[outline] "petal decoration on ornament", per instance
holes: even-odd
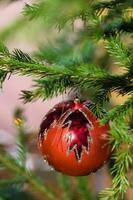
[[[92,124],[80,110],[73,110],[73,112],[66,113],[66,117],[64,112],[64,118],[62,122],[62,128],[66,128],[67,126],[67,131],[65,137],[65,139],[67,143],[67,155],[71,154],[69,153],[73,151],[74,151],[76,159],[79,161],[81,161],[82,155],[84,152],[88,154],[90,149],[90,143],[92,142],[92,138],[90,133],[92,129]]]

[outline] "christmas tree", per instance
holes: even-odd
[[[107,0],[103,1],[79,0],[63,0],[39,0],[30,4],[26,4],[22,12],[24,14],[7,28],[0,33],[0,40],[4,41],[15,34],[26,26],[31,26],[30,33],[38,36],[34,40],[41,44],[38,49],[30,54],[19,49],[14,49],[11,53],[3,41],[0,44],[0,82],[2,88],[5,80],[14,74],[20,74],[24,76],[31,76],[34,80],[34,86],[32,90],[21,91],[21,100],[26,103],[35,101],[39,99],[46,100],[62,94],[67,94],[72,99],[77,96],[82,100],[90,99],[92,103],[90,104],[89,108],[93,114],[97,117],[102,125],[110,124],[109,141],[112,148],[112,155],[108,164],[108,169],[112,178],[112,184],[110,188],[106,188],[101,192],[97,198],[101,200],[123,200],[127,199],[127,190],[132,187],[132,183],[130,175],[132,171],[133,157],[133,93],[133,45],[132,41],[133,21],[133,0]],[[0,171],[6,170],[10,172],[9,178],[0,180],[1,189],[0,190],[0,200],[15,199],[21,199],[21,197],[28,199],[32,199],[37,198],[30,196],[30,190],[38,191],[42,195],[49,199],[62,199],[66,200],[77,199],[81,199],[88,200],[95,199],[88,188],[88,177],[78,177],[74,179],[60,174],[57,178],[64,194],[61,195],[50,186],[26,167],[27,137],[26,139],[25,119],[21,110],[17,110],[15,114],[15,122],[18,133],[17,145],[18,147],[18,154],[15,158],[9,154],[1,146],[0,161]],[[124,104],[112,105],[112,97],[114,95],[125,97]],[[49,42],[44,42],[44,32],[52,36]],[[72,184],[74,189],[70,188]]]

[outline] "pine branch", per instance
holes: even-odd
[[[132,144],[133,146],[133,138],[132,133],[130,127],[128,127],[124,120],[120,119],[119,120],[118,122],[116,119],[115,123],[114,121],[111,127],[111,130],[110,141],[112,145],[112,149],[115,150],[113,149],[123,150],[120,148],[123,143],[125,146],[125,143],[127,148],[129,148]]]
[[[27,147],[26,140],[27,142],[27,137],[26,132],[27,132],[25,128],[25,119],[23,114],[23,110],[21,108],[17,108],[15,111],[14,116],[14,121],[16,126],[17,134],[17,159],[16,159],[20,165],[25,166],[26,162],[26,157]]]
[[[108,101],[108,97],[110,97],[111,93],[111,92],[115,91],[119,94],[125,95],[126,94],[132,94],[133,91],[132,78],[127,78],[127,73],[123,74],[125,75],[109,75],[111,74],[102,75],[98,77],[94,75],[94,76],[87,77],[89,78],[84,77],[84,79],[80,80],[79,79],[79,84],[81,88],[90,88],[95,89],[96,92],[95,95],[97,99],[97,102],[102,101],[100,102]]]
[[[115,199],[114,195],[115,197],[115,191],[111,188],[106,188],[106,189],[102,191],[99,195],[99,199],[102,200],[119,200],[117,199],[119,198]]]
[[[22,91],[21,98],[22,99],[23,99],[25,103],[37,100],[37,99],[42,98],[44,100],[51,98],[60,94],[62,94],[67,91],[68,88],[74,87],[74,83],[69,76],[61,76],[63,77],[55,76],[50,76],[43,78],[40,80],[36,80],[36,84],[35,88],[37,89],[30,91]]]
[[[110,37],[116,37],[120,35],[122,35],[122,33],[132,33],[133,31],[132,27],[133,25],[133,19],[131,18],[128,19],[128,21],[124,19],[123,20],[121,16],[119,17],[121,18],[117,18],[110,22],[109,19],[103,19],[106,17],[100,17],[96,20],[91,20],[93,21],[89,22],[87,28],[88,36],[92,39],[96,41],[102,40],[103,38],[109,41]]]
[[[5,57],[5,58],[9,57],[9,52],[7,48],[1,43],[0,46],[0,60],[4,59],[2,58]],[[2,84],[5,80],[7,76],[8,72],[2,69],[0,69],[0,85],[2,88]]]
[[[12,54],[12,58],[15,60],[17,60],[21,62],[34,64],[35,62],[28,54],[23,52],[19,49],[14,49],[13,53]]]
[[[102,124],[105,124],[109,122],[110,121],[117,120],[119,117],[119,119],[123,117],[124,118],[125,118],[130,114],[128,113],[132,113],[133,111],[133,97],[132,97],[128,99],[125,103],[121,105],[117,105],[117,106],[107,113],[106,114],[102,120],[101,121]]]
[[[107,1],[103,2],[105,1],[102,2],[102,1],[96,4],[94,4],[94,9],[97,10],[105,9],[106,8],[111,9],[115,9],[116,6],[120,6],[122,4],[127,2],[124,0],[114,0],[110,1],[106,2]]]
[[[18,187],[19,183],[21,186],[21,184],[27,182],[25,181],[27,180],[22,177],[15,177],[17,178],[9,179],[1,179],[0,182],[0,187],[10,186],[10,185]]]
[[[117,59],[116,65],[117,64],[121,65],[127,68],[129,67],[131,62],[130,57],[129,51],[126,49],[118,37],[116,38],[111,37],[108,41],[108,42],[106,46],[107,49],[109,53]]]
[[[111,38],[109,37],[116,37],[121,34],[125,32],[126,33],[132,33],[133,31],[132,27],[133,25],[133,19],[131,18],[130,18],[127,20],[126,20],[121,17],[119,19],[117,18],[112,21],[114,22],[109,23],[111,22],[106,22],[106,19],[103,20],[100,26],[101,26],[101,38],[103,37],[108,40],[109,39]],[[106,26],[103,25],[106,23]]]
[[[123,95],[127,94],[131,94],[133,90],[132,82],[132,78],[127,78],[127,74],[120,76],[115,76],[107,74],[105,71],[100,69],[100,68],[93,65],[83,65],[76,68],[59,66],[46,66],[42,64],[32,63],[30,59],[26,57],[24,53],[22,53],[21,56],[17,57],[17,60],[11,57],[9,63],[9,61],[1,60],[0,62],[2,65],[3,70],[8,70],[4,72],[10,72],[14,71],[16,72],[20,72],[23,74],[27,74],[34,75],[35,76],[40,74],[42,76],[43,74],[51,77],[42,79],[38,81],[38,85],[44,86],[47,85],[48,87],[40,91],[40,95],[38,90],[34,91],[36,92],[29,93],[25,93],[31,100],[35,97],[37,98],[41,96],[42,98],[42,94],[44,90],[45,91],[44,98],[51,97],[58,94],[58,92],[61,93],[66,89],[66,87],[70,88],[72,86],[78,87],[79,84],[81,88],[88,88],[92,87],[96,89],[96,91],[99,91],[99,97],[103,95],[104,94],[106,99],[106,94],[108,95],[111,91],[116,91]],[[50,89],[53,87],[53,83],[51,78],[53,78],[53,80],[56,84],[55,85],[55,91]],[[28,59],[27,62],[22,62],[26,60],[24,59]],[[18,59],[22,59],[19,62]],[[78,77],[82,77],[81,79]],[[64,87],[59,87],[62,86]]]
[[[131,0],[125,1],[127,0],[113,0],[109,1],[101,1],[94,4],[93,9],[95,12],[96,10],[97,15],[100,15],[98,16],[102,15],[105,10],[108,10],[108,14],[109,16],[111,12],[116,12],[114,11],[119,10],[121,13],[121,9],[122,10],[132,7],[132,2]]]
[[[89,65],[84,64],[76,67],[76,66],[64,67],[66,66],[52,66],[40,64],[32,59],[26,54],[18,50],[16,50],[13,55],[8,53],[7,56],[3,57],[0,61],[1,67],[6,73],[11,72],[15,72],[27,75],[27,74],[37,76],[45,76],[39,81],[37,81],[37,84],[43,86],[43,91],[38,89],[32,92],[25,92],[26,101],[28,100],[27,97],[29,97],[30,102],[34,98],[42,97],[42,93],[44,92],[44,98],[52,97],[53,95],[57,95],[58,93],[62,93],[68,88],[74,87],[87,88],[95,88],[96,92],[97,99],[102,100],[104,95],[104,99],[106,100],[111,91],[116,91],[123,95],[127,94],[131,94],[133,90],[132,81],[132,77],[127,77],[127,74],[121,75],[122,76],[116,75],[110,75],[105,71],[94,65]],[[53,87],[53,83],[55,83],[55,87]]]
[[[20,73],[23,75],[45,76],[48,75],[62,75],[62,72],[64,72],[64,75],[68,75],[73,72],[71,71],[73,70],[66,68],[63,67],[65,66],[53,65],[49,66],[48,64],[44,64],[38,63],[39,62],[33,60],[29,55],[25,53],[20,50],[16,49],[12,54],[8,52],[6,47],[1,44],[0,47],[0,53],[1,57],[0,64],[2,70],[6,73]]]
[[[92,103],[88,106],[86,107],[90,108],[88,109],[92,111],[93,114],[94,112],[94,114],[98,119],[102,119],[105,115],[106,114],[106,110],[104,109],[105,107],[105,102],[109,101],[109,99],[105,99],[105,96],[102,100],[101,97],[98,95],[100,94],[93,96],[93,97],[92,101],[96,103]]]
[[[83,1],[80,0],[76,1],[76,5],[74,0],[68,2],[67,0],[61,1],[62,0],[57,0],[53,1],[49,0],[48,1],[40,0],[39,2],[34,4],[30,5],[27,4],[23,12],[25,16],[29,17],[31,19],[42,18],[49,26],[53,26],[59,29],[59,30],[63,28],[66,24],[66,23],[70,22],[70,23],[74,21],[74,19],[81,17],[83,15],[88,12],[91,8],[91,4],[92,4],[91,0],[86,2],[85,0]]]
[[[21,73],[23,75],[32,75],[36,76],[44,74],[42,73],[46,74],[46,71],[47,67],[44,72],[44,65],[42,64],[36,63],[38,62],[33,63],[23,62],[24,58],[25,60],[25,56],[23,57],[21,61],[17,60],[10,55],[10,56],[6,58],[5,56],[4,58],[0,60],[0,65],[2,70],[6,73],[10,73],[14,72],[14,73],[18,72],[16,73]]]
[[[59,94],[65,93],[67,89],[71,89],[78,88],[79,80],[81,79],[78,77],[82,77],[82,79],[84,79],[86,75],[88,77],[93,75],[91,74],[95,72],[95,75],[100,76],[101,76],[106,73],[103,69],[101,69],[94,65],[82,65],[82,66],[71,68],[70,66],[69,68],[63,67],[63,72],[62,69],[60,73],[58,70],[58,75],[50,76],[52,75],[39,79],[41,80],[36,80],[35,90],[31,91],[21,91],[23,92],[21,98],[24,99],[25,103],[28,102],[35,100],[36,100],[39,98],[46,99],[54,97],[52,96],[56,96]],[[59,74],[62,73],[62,75]]]
[[[132,33],[133,31],[132,26],[133,28],[133,18],[131,13],[126,10],[128,6],[128,2],[125,2],[125,13],[127,12],[126,17],[123,15],[124,11],[123,12],[121,11],[124,10],[124,5],[122,8],[122,10],[120,9],[119,5],[109,11],[108,8],[102,8],[99,10],[92,9],[92,12],[96,14],[95,18],[94,16],[90,19],[89,17],[87,20],[87,30],[89,37],[98,41],[99,40],[104,38],[105,39],[109,40],[111,36],[112,37],[115,37],[114,38],[123,34],[124,33]],[[108,2],[104,2],[107,3],[107,4],[113,2],[111,1]],[[101,2],[99,5],[101,6]],[[123,5],[123,3],[121,4]],[[103,13],[105,14],[102,14]]]
[[[133,18],[129,18],[128,20],[123,20],[121,24],[120,25],[118,31],[119,29],[119,33],[120,31],[125,32],[123,31],[130,33],[132,33],[133,31],[132,26],[133,28]]]
[[[15,159],[3,152],[1,152],[0,157],[0,162],[9,170],[16,175],[16,174],[25,178],[28,183],[34,188],[35,188],[35,190],[39,191],[43,194],[50,198],[51,199],[56,199],[56,195],[46,186],[44,185],[43,181],[39,178],[33,175],[29,170],[27,172],[27,169],[23,166],[18,163]]]
[[[2,85],[6,78],[8,73],[0,69],[0,86],[2,89]]]
[[[34,56],[38,59],[42,61],[44,61],[50,64],[55,64],[66,66],[76,66],[81,64],[82,63],[90,63],[93,61],[94,51],[94,47],[91,41],[88,41],[88,36],[86,36],[83,32],[80,37],[80,38],[75,39],[71,44],[68,40],[68,38],[64,37],[59,38],[58,40],[54,41],[54,45],[51,41],[47,45],[41,46],[37,52],[35,52]]]
[[[58,180],[60,185],[63,190],[63,200],[68,200],[72,199],[71,188],[72,190],[71,186],[71,182],[70,177],[63,175],[58,175]]]
[[[6,199],[10,200],[14,199],[15,200],[19,200],[17,199],[21,200],[25,199],[26,200],[35,200],[35,199],[32,195],[27,192],[20,189],[21,188],[14,187],[10,185],[11,186],[0,188],[0,200],[8,200]]]
[[[93,198],[91,192],[89,188],[89,184],[88,177],[77,177],[76,179],[78,188],[77,189],[79,193],[80,194],[82,199],[85,200],[93,200]]]
[[[17,109],[14,114],[14,118],[15,122],[18,132],[18,140],[17,145],[18,153],[16,158],[14,158],[8,154],[3,151],[1,152],[0,156],[0,160],[1,164],[13,174],[17,175],[16,179],[10,180],[12,181],[8,180],[0,181],[0,185],[2,186],[6,185],[6,187],[10,186],[10,184],[12,188],[14,185],[14,189],[18,188],[19,190],[18,186],[20,186],[21,191],[23,189],[23,185],[24,183],[28,183],[35,189],[48,197],[50,198],[48,199],[56,199],[56,197],[54,193],[48,187],[44,185],[43,181],[39,178],[33,175],[33,173],[25,167],[26,157],[26,146],[25,141],[26,143],[26,138],[24,124],[25,120],[23,115],[23,111],[21,109]],[[21,178],[21,179],[19,178],[20,176]],[[13,196],[15,195],[14,193]]]
[[[37,18],[42,14],[43,14],[45,3],[46,2],[40,1],[37,3],[39,4],[35,3],[31,5],[27,4],[26,3],[24,10],[23,9],[23,14],[27,16],[31,19]]]
[[[100,197],[101,200],[117,200],[120,196],[120,199],[124,200],[125,194],[130,185],[127,175],[128,169],[129,171],[129,166],[133,163],[131,147],[133,147],[133,137],[130,129],[122,120],[118,122],[120,123],[113,123],[110,133],[111,133],[110,137],[110,141],[112,145],[112,150],[115,150],[114,156],[112,157],[115,161],[115,163],[112,168],[110,172],[114,175],[112,184],[112,188],[108,189],[104,190],[106,191],[101,192]]]
[[[4,57],[2,56],[8,57],[10,55],[9,51],[6,46],[2,43],[0,43],[0,57]]]

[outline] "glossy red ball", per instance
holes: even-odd
[[[109,134],[109,125],[107,124],[103,126],[100,125],[98,119],[94,115],[89,109],[91,102],[89,101],[80,102],[76,101],[68,101],[57,104],[52,110],[50,110],[47,114],[43,120],[40,127],[39,138],[39,147],[44,159],[48,161],[49,165],[58,171],[68,175],[76,176],[80,176],[87,175],[92,172],[94,172],[98,169],[109,159],[111,152],[111,148],[109,144],[108,138]]]

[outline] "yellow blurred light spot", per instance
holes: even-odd
[[[19,118],[17,118],[14,120],[15,124],[15,125],[20,126],[23,124],[23,120]]]

